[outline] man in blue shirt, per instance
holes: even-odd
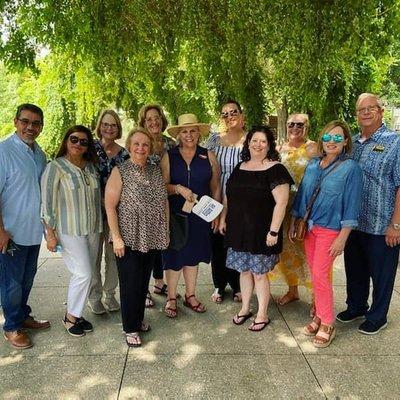
[[[3,328],[5,338],[14,348],[23,349],[33,346],[30,337],[21,329],[44,329],[50,326],[49,321],[38,321],[30,316],[31,309],[27,303],[37,268],[37,262],[43,230],[40,218],[40,178],[46,164],[46,156],[35,141],[43,128],[43,113],[40,108],[32,104],[23,104],[18,107],[14,123],[16,132],[0,144],[0,283],[2,304],[5,321]]]
[[[359,96],[356,104],[357,118],[360,129],[360,133],[353,138],[353,159],[359,162],[364,174],[364,178],[361,209],[358,222],[358,228],[350,234],[344,253],[345,267],[347,279],[347,309],[337,315],[337,319],[342,322],[348,322],[365,317],[365,321],[360,325],[358,331],[364,334],[375,334],[387,326],[387,315],[393,290],[399,257],[400,233],[400,135],[391,131],[382,123],[384,110],[381,99],[377,96],[369,93],[365,93]],[[370,279],[373,285],[372,304],[368,306]]]

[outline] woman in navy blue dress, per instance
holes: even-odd
[[[184,114],[178,117],[178,125],[171,127],[167,130],[170,135],[178,139],[179,145],[169,151],[163,157],[161,164],[164,179],[166,183],[169,196],[169,202],[171,214],[176,213],[186,215],[188,219],[188,234],[186,244],[178,250],[170,249],[163,252],[163,267],[166,272],[166,276],[168,287],[168,299],[164,310],[167,316],[173,318],[177,316],[176,289],[182,270],[186,287],[184,305],[196,312],[201,313],[205,311],[205,306],[196,299],[195,292],[198,269],[198,264],[202,262],[209,263],[211,258],[211,231],[218,228],[218,220],[208,223],[193,213],[187,213],[181,210],[185,202],[194,203],[196,194],[199,200],[203,195],[209,195],[217,201],[221,201],[220,173],[219,166],[214,153],[198,145],[200,136],[208,133],[210,128],[208,124],[199,123],[195,114]]]

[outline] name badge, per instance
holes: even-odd
[[[382,153],[385,149],[386,148],[382,145],[377,145],[371,150],[373,151]]]

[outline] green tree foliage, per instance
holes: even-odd
[[[275,110],[284,118],[287,112],[301,111],[310,113],[314,132],[331,119],[340,117],[352,122],[355,100],[358,94],[367,90],[388,93],[393,99],[397,94],[396,84],[399,53],[397,43],[400,27],[400,0],[288,0],[255,2],[248,0],[62,0],[20,0],[0,2],[0,9],[4,22],[0,55],[7,67],[21,71],[21,67],[28,67],[36,73],[35,100],[40,92],[41,103],[52,108],[45,111],[57,126],[56,135],[73,120],[91,124],[101,107],[112,104],[122,108],[134,119],[141,104],[157,101],[164,105],[173,123],[182,112],[195,112],[202,120],[215,120],[220,102],[227,98],[234,97],[244,105],[249,124],[262,121],[265,115]],[[43,49],[50,49],[50,56],[37,57]]]

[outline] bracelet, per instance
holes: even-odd
[[[274,237],[277,237],[278,236],[278,232],[274,231],[269,231],[269,234]]]
[[[179,194],[178,189],[178,187],[182,186],[180,184],[176,184],[175,187],[174,191],[176,192],[174,193],[178,195]]]

